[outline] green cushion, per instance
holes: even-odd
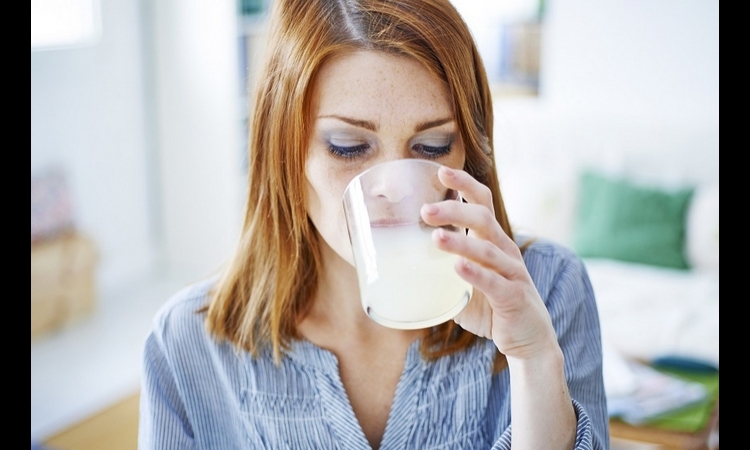
[[[670,190],[637,184],[631,181],[605,176],[588,170],[581,175],[577,221],[573,238],[573,247],[581,257],[606,258],[637,263],[684,269],[689,268],[685,252],[686,220],[689,205],[693,192],[693,188]]]

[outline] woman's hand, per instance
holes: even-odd
[[[424,205],[421,212],[424,222],[434,226],[450,225],[469,230],[468,235],[458,232],[451,232],[443,228],[433,231],[433,240],[439,249],[462,256],[456,264],[456,272],[475,287],[469,305],[453,320],[463,328],[477,335],[492,339],[500,351],[510,358],[529,359],[557,346],[556,336],[547,310],[527,270],[519,248],[502,229],[496,219],[490,189],[463,171],[444,167],[439,170],[439,178],[446,187],[457,190],[468,203],[448,201]]]
[[[450,169],[444,166],[439,170],[439,178],[446,187],[457,190],[468,203],[448,201],[424,205],[421,212],[424,222],[435,226],[452,225],[469,230],[468,234],[440,229],[433,231],[433,240],[440,249],[459,255],[456,267],[458,274],[474,286],[474,292],[468,306],[453,320],[463,328],[480,336],[491,338],[499,350],[507,357],[511,381],[512,446],[517,449],[558,448],[572,448],[576,435],[576,417],[563,370],[563,357],[550,316],[530,276],[517,245],[502,229],[496,219],[490,190],[464,171]]]

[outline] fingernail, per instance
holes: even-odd
[[[446,176],[450,177],[454,177],[455,175],[455,174],[454,170],[449,167],[445,166],[443,166],[443,169]]]
[[[433,215],[437,213],[439,209],[436,205],[432,204],[425,204],[423,207],[423,211],[427,214]]]
[[[449,236],[447,232],[443,229],[439,227],[436,231],[438,239],[443,242],[447,242],[449,240]]]

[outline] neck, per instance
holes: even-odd
[[[361,307],[359,288],[356,271],[354,267],[340,256],[326,243],[321,238],[321,269],[317,293],[314,299],[311,314],[315,314],[318,318],[329,322],[331,326],[343,326],[350,325],[356,327],[369,320]]]

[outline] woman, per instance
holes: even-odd
[[[513,235],[502,202],[492,148],[492,104],[485,71],[467,27],[448,0],[277,0],[273,6],[267,61],[258,86],[250,137],[249,190],[244,228],[236,254],[222,275],[190,287],[173,297],[158,314],[146,343],[140,434],[140,448],[416,448],[605,449],[609,447],[598,318],[593,293],[581,261],[567,249],[543,240],[530,241]],[[469,229],[469,235],[439,231],[432,236],[436,246],[461,257],[455,270],[475,288],[469,304],[453,321],[425,330],[393,330],[374,323],[363,312],[341,205],[345,185],[357,174],[377,163],[400,158],[425,158],[441,163],[440,180],[449,188],[458,190],[466,201],[428,204],[421,211],[424,221],[433,225],[451,224]]]

